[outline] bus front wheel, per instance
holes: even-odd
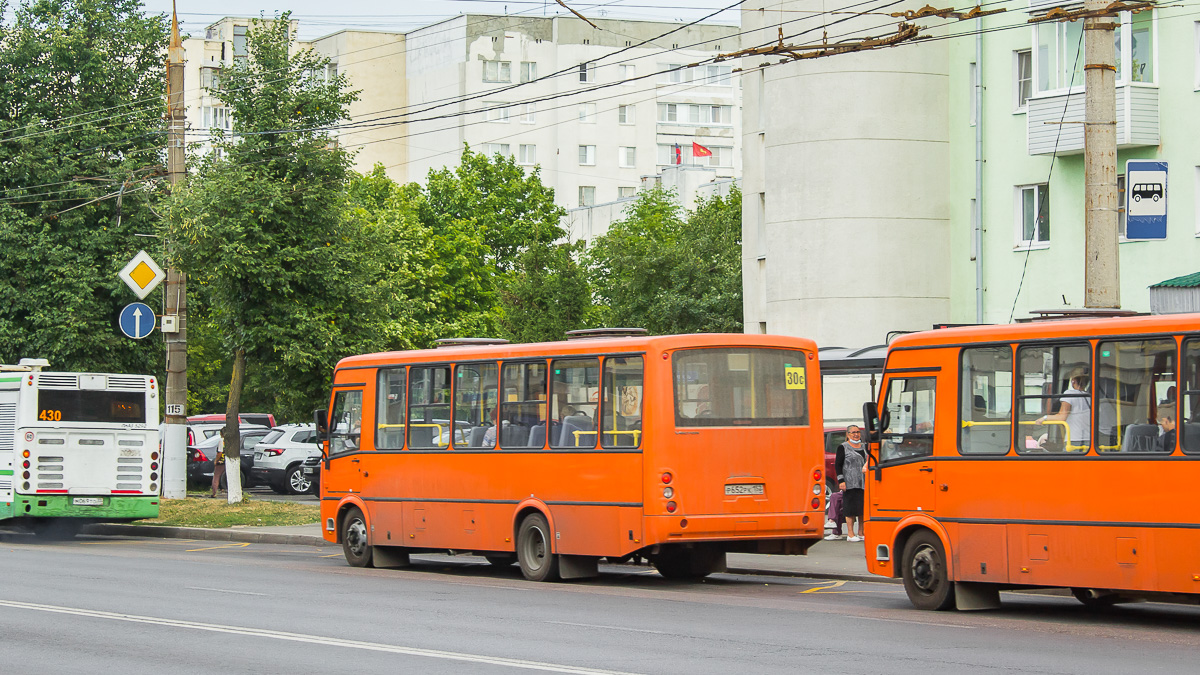
[[[372,567],[372,548],[369,542],[367,526],[362,511],[356,507],[352,507],[347,511],[342,524],[342,544],[345,557],[350,565],[356,567]]]
[[[912,535],[905,546],[902,558],[902,574],[905,590],[912,604],[919,609],[928,610],[945,610],[954,606],[955,602],[953,583],[949,580],[944,549],[939,538],[930,530],[922,530]]]
[[[518,530],[517,543],[517,557],[523,576],[532,581],[551,581],[558,578],[558,559],[552,551],[552,540],[548,521],[541,513],[532,513],[524,518]]]

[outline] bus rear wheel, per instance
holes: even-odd
[[[936,611],[950,609],[955,603],[953,583],[949,580],[944,549],[939,538],[930,530],[922,530],[912,535],[905,546],[902,558],[902,574],[905,590],[912,604],[919,609]]]
[[[355,567],[372,567],[372,557],[373,549],[369,542],[367,526],[362,511],[356,507],[351,507],[345,515],[342,525],[342,541],[343,551],[348,564]]]
[[[558,559],[552,551],[552,540],[548,521],[541,513],[532,513],[524,518],[518,530],[517,543],[517,557],[522,572],[526,579],[533,581],[552,581],[558,579]]]

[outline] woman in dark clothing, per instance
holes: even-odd
[[[843,493],[843,512],[846,522],[847,540],[853,542],[863,541],[862,527],[864,484],[864,470],[866,463],[866,449],[861,440],[861,428],[852,425],[847,428],[847,441],[839,446],[835,455],[835,469],[839,486]]]

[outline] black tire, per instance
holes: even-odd
[[[294,495],[309,494],[313,489],[312,481],[305,476],[301,465],[295,465],[287,471],[282,485],[287,493]]]
[[[286,484],[282,483],[270,483],[269,486],[271,490],[277,494],[284,495],[292,494],[291,493]]]
[[[553,581],[559,578],[557,557],[552,551],[553,538],[546,518],[541,513],[531,513],[522,521],[518,530],[517,543],[517,557],[522,572],[526,579],[533,581]]]
[[[367,525],[361,509],[352,506],[346,513],[342,522],[341,537],[344,555],[349,565],[356,567],[373,567],[373,549],[370,543]]]
[[[518,562],[516,554],[503,553],[505,554],[489,554],[484,556],[488,563],[496,567],[508,567]]]
[[[949,580],[944,549],[939,538],[930,530],[920,530],[912,535],[906,544],[901,558],[903,583],[907,594],[913,605],[919,609],[938,611],[949,609],[955,605],[954,584]]]
[[[1122,601],[1121,596],[1112,593],[1097,595],[1091,593],[1092,589],[1082,588],[1071,588],[1072,595],[1081,603],[1089,609],[1096,610],[1101,610],[1110,608]]]
[[[1141,196],[1136,194],[1132,196],[1135,202],[1140,202],[1141,200]]]

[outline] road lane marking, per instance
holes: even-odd
[[[331,558],[342,557],[344,553],[334,553],[336,554],[324,555],[318,557],[325,558]]]
[[[543,623],[558,625],[581,627],[633,632],[646,633],[662,635],[666,635],[670,633],[662,631],[615,626],[581,623],[554,621],[543,621]]]
[[[969,629],[971,626],[925,621],[920,621],[871,617],[848,615],[842,615],[847,618],[887,622],[901,623],[924,626],[933,626],[954,628],[963,629]]]
[[[184,552],[195,552],[215,550],[247,547],[251,544],[247,542],[241,543],[231,543],[222,545],[195,549],[188,549]]]
[[[202,587],[186,587],[187,589],[192,590],[206,591],[253,596],[267,596],[268,594],[263,593],[239,591],[225,589]]]
[[[254,628],[219,625],[155,617],[5,600],[0,600],[0,606],[21,609],[93,618],[246,636],[260,637],[288,641],[406,655],[435,659],[486,664],[521,669],[577,675],[638,675],[633,673],[510,658],[410,647]]]
[[[843,586],[847,582],[844,580],[840,580],[833,583],[832,585],[815,587],[799,591],[801,593],[816,593]]]

